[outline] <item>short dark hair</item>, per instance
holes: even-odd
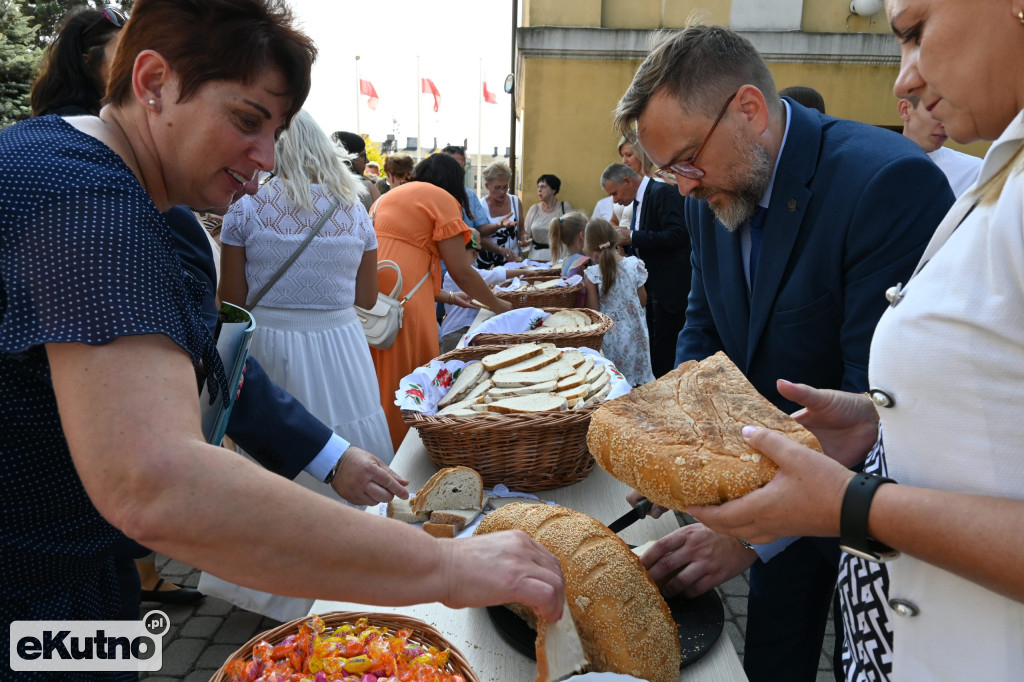
[[[536,180],[537,184],[544,182],[556,194],[560,191],[561,183],[560,179],[556,175],[550,174],[543,174]]]
[[[296,28],[292,14],[283,0],[135,0],[131,19],[125,25],[111,71],[107,97],[111,103],[125,105],[133,94],[132,77],[136,56],[145,50],[154,50],[167,60],[180,82],[180,101],[190,100],[205,83],[218,80],[254,83],[270,66],[279,69],[290,90],[285,94],[292,98],[285,117],[287,123],[300,110],[310,90],[311,70],[317,51],[311,39]]]
[[[822,95],[815,89],[805,86],[791,86],[780,91],[780,96],[785,96],[789,97],[798,103],[808,108],[817,109],[822,115],[826,113],[824,100]]]
[[[626,137],[633,137],[635,124],[653,96],[663,90],[677,98],[684,111],[714,117],[728,97],[747,84],[757,87],[763,94],[770,112],[780,115],[782,105],[772,75],[762,57],[750,41],[734,31],[720,26],[695,25],[671,34],[651,51],[637,71],[630,86],[620,100],[615,111],[614,124],[619,133]]]
[[[461,146],[453,145],[446,145],[441,151],[446,154],[453,155],[457,155],[466,156],[466,151],[465,147]]]
[[[343,146],[349,154],[358,154],[365,151],[366,145],[364,138],[356,133],[345,131],[336,131],[331,136],[332,140]]]
[[[33,116],[39,116],[67,106],[80,107],[94,114],[98,113],[106,88],[106,83],[101,81],[100,72],[107,44],[121,28],[105,18],[103,11],[94,9],[81,9],[66,14],[55,39],[45,50],[40,74],[31,88],[30,101]]]
[[[473,217],[469,205],[466,190],[464,183],[465,172],[461,165],[450,155],[442,153],[431,155],[419,162],[413,170],[413,180],[423,182],[427,182],[443,189],[456,199],[469,217]]]
[[[390,177],[393,174],[403,177],[409,176],[412,172],[414,167],[414,161],[410,155],[404,154],[394,154],[386,157],[384,167],[384,173]]]

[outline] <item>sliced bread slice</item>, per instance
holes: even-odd
[[[587,358],[583,353],[576,349],[572,348],[562,352],[562,360],[570,364],[575,368],[577,368],[584,364]]]
[[[599,377],[602,373],[606,373],[605,366],[602,364],[597,364],[596,361],[594,366],[591,370],[587,372],[586,377],[586,383],[591,384],[595,382]]]
[[[506,388],[495,388],[490,390],[487,395],[491,402],[509,397],[529,395],[537,393],[545,393],[554,392],[556,388],[556,381],[547,381],[542,383],[525,386]]]
[[[423,525],[423,530],[434,537],[441,538],[454,538],[459,530],[455,525],[426,522]]]
[[[530,504],[545,504],[547,503],[543,500],[531,498],[515,497],[490,497],[487,502],[487,506],[492,509],[498,509],[508,504],[519,502],[519,503]]]
[[[517,363],[540,354],[544,349],[537,344],[528,343],[514,346],[493,354],[484,357],[481,362],[488,371],[494,371],[503,367]]]
[[[582,384],[576,387],[564,390],[555,391],[556,395],[564,397],[568,400],[579,399],[585,398],[588,392],[589,388],[586,384]]]
[[[576,373],[561,379],[556,383],[556,391],[562,391],[580,386],[585,383],[585,375],[580,373]]]
[[[387,503],[387,517],[408,523],[417,523],[425,521],[429,518],[429,513],[425,512],[418,513],[413,511],[411,507],[412,499],[404,500],[396,497]]]
[[[568,409],[568,403],[565,398],[551,394],[535,394],[524,396],[512,397],[496,401],[488,405],[489,411],[504,413],[532,413],[550,411],[563,411]]]
[[[587,406],[598,403],[604,400],[611,391],[611,383],[606,383],[597,393],[589,397],[583,402],[581,406]]]
[[[441,408],[445,407],[460,400],[471,391],[474,386],[480,381],[487,378],[485,375],[490,374],[482,364],[478,362],[473,362],[463,367],[458,376],[448,391],[438,402],[438,407]]]
[[[571,310],[559,310],[547,317],[542,323],[542,327],[548,328],[552,328],[564,326],[578,327],[578,318],[573,314]]]
[[[523,361],[510,366],[501,368],[495,371],[495,375],[505,374],[511,372],[517,372],[536,371],[553,363],[559,359],[560,354],[556,350],[544,348],[541,354],[540,354]]]
[[[610,377],[607,371],[605,371],[597,377],[595,381],[589,384],[588,397],[592,396],[605,387],[610,385]]]
[[[493,381],[495,386],[499,388],[511,388],[534,385],[540,383],[555,381],[559,380],[560,374],[557,370],[550,370],[545,368],[531,372],[512,372],[505,374],[495,375]]]
[[[430,522],[434,523],[455,525],[459,530],[471,524],[482,511],[478,509],[470,510],[434,510],[430,515]]]
[[[574,318],[578,327],[585,327],[591,325],[593,321],[590,315],[586,312],[577,309],[567,310]]]
[[[470,392],[465,397],[462,402],[466,403],[481,402],[483,395],[494,386],[492,379],[485,379],[472,388]]]
[[[478,509],[482,508],[483,484],[479,473],[469,467],[448,467],[439,471],[427,481],[417,494],[412,504],[413,511],[418,513],[440,509]]]
[[[563,280],[560,278],[554,278],[556,279],[547,280],[540,282],[533,285],[533,289],[538,291],[551,289],[557,287],[562,286]]]

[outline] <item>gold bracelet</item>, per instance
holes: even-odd
[[[455,295],[454,291],[448,291],[449,297],[449,302],[450,304],[454,304],[455,300]]]

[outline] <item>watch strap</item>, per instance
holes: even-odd
[[[893,479],[859,472],[848,484],[842,502],[840,520],[840,547],[846,552],[874,562],[889,561],[899,556],[899,552],[873,539],[868,536],[868,518],[872,500],[879,486],[888,483],[897,483]]]
[[[331,484],[333,480],[337,474],[339,470],[342,459],[344,455],[342,455],[334,465],[326,476],[323,481],[326,484]]]

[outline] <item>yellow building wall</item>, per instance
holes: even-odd
[[[665,28],[685,28],[690,22],[691,15],[699,23],[714,25],[728,25],[731,12],[731,0],[720,0],[716,2],[709,2],[701,0],[667,0],[665,8]]]
[[[885,34],[891,31],[885,11],[881,11],[869,17],[865,17],[853,14],[849,10],[849,3],[841,0],[828,1],[818,0],[804,0],[803,5],[801,29],[805,32],[812,33],[874,33]]]
[[[600,189],[600,175],[608,164],[621,161],[617,153],[618,137],[612,127],[613,110],[639,65],[639,61],[531,59],[525,61],[523,71],[523,100],[527,105],[521,125],[522,155],[521,199],[526,210],[537,202],[536,180],[541,174],[552,173],[560,178],[562,185],[558,198],[590,214],[597,200],[606,196]]]
[[[627,29],[642,29],[657,28],[661,26],[661,0],[603,0],[602,7],[601,25],[606,28]]]
[[[597,200],[605,196],[599,185],[600,174],[607,165],[620,160],[617,154],[618,136],[612,128],[613,111],[640,64],[639,60],[567,60],[546,58],[524,60],[522,72],[523,101],[526,106],[522,113],[521,138],[522,142],[520,196],[526,209],[536,202],[535,181],[540,174],[553,173],[563,181],[559,198],[590,214]],[[892,87],[897,71],[897,66],[822,64],[770,63],[769,67],[780,90],[790,85],[806,85],[822,92],[829,115],[900,130],[902,122],[898,115]],[[981,157],[988,149],[988,142],[961,145],[950,142],[950,147]]]
[[[522,26],[526,27],[539,26],[558,26],[597,27],[601,26],[602,6],[602,0],[561,0],[554,2],[547,0],[523,0]]]

